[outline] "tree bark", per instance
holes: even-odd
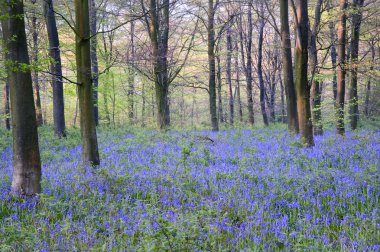
[[[309,48],[311,59],[310,61],[312,77],[311,84],[311,96],[312,114],[314,134],[317,135],[323,135],[323,129],[321,111],[321,101],[320,84],[317,76],[315,76],[319,73],[318,66],[318,57],[317,44],[316,46],[317,40],[317,35],[319,27],[321,14],[322,0],[317,0],[316,2],[314,19],[314,23],[313,27],[311,31],[310,42],[310,48]]]
[[[355,13],[352,14],[352,21],[351,44],[351,85],[349,101],[349,113],[351,129],[356,130],[357,129],[359,117],[358,100],[357,84],[358,80],[358,62],[359,46],[360,28],[362,17],[362,12],[361,7],[362,9],[365,0],[354,0],[352,6],[354,9]]]
[[[47,32],[49,43],[49,47],[50,67],[52,75],[53,102],[53,110],[54,126],[55,134],[59,137],[66,137],[65,121],[64,106],[64,93],[63,88],[62,73],[61,60],[59,39],[54,11],[53,3],[52,0],[45,0],[44,3],[44,13],[46,24]]]
[[[297,106],[299,125],[301,139],[303,144],[307,147],[314,146],[313,130],[311,118],[310,101],[310,87],[308,83],[308,70],[307,72],[308,64],[308,29],[309,31],[308,22],[308,0],[296,0],[296,12],[297,20],[296,24],[297,28],[297,33],[295,49],[295,69],[296,81],[295,81],[297,100]]]
[[[364,113],[367,118],[369,117],[371,113],[370,104],[371,86],[371,76],[369,76],[366,87],[365,102],[365,104]],[[370,47],[371,53],[371,62],[370,71],[371,73],[374,69],[375,59],[375,50],[374,43],[372,40],[371,43]]]
[[[208,52],[209,74],[209,103],[211,120],[212,130],[215,131],[219,130],[218,120],[217,118],[216,97],[215,64],[215,42],[214,19],[214,5],[213,0],[208,0],[208,25],[207,29],[208,33]]]
[[[221,66],[219,52],[219,46],[217,46],[216,49],[216,55],[217,71],[216,76],[217,74],[218,88],[218,115],[220,123],[224,123],[223,109],[222,98],[222,87]]]
[[[265,21],[263,16],[264,14],[263,2],[260,2],[260,11],[261,15],[259,18],[259,30],[258,51],[257,68],[260,87],[260,101],[261,109],[263,120],[264,125],[268,127],[268,117],[266,112],[265,101],[265,87],[264,83],[262,66],[263,50],[264,31]]]
[[[99,124],[99,118],[98,95],[98,81],[99,69],[98,65],[97,48],[97,35],[96,37],[97,29],[97,11],[95,3],[95,0],[90,0],[89,4],[90,18],[90,32],[91,36],[92,36],[90,40],[91,52],[91,66],[92,74],[93,88],[94,118],[96,126],[100,125]]]
[[[33,96],[33,90],[29,59],[28,53],[24,19],[23,1],[19,0],[1,2],[2,14],[8,17],[1,20],[2,25],[4,44],[7,50],[5,57],[9,63],[6,65],[9,78],[12,122],[13,146],[13,164],[12,193],[16,195],[25,196],[32,196],[41,192],[41,168],[39,148],[35,107]]]
[[[76,53],[78,92],[80,116],[80,122],[82,141],[82,156],[84,162],[95,166],[100,164],[97,139],[96,128],[94,113],[93,90],[92,85],[91,62],[90,30],[89,9],[88,0],[75,0],[76,26]]]
[[[337,96],[336,100],[337,122],[336,126],[337,134],[341,135],[345,135],[344,116],[344,109],[345,87],[345,64],[346,60],[345,53],[346,47],[345,49],[346,37],[346,14],[345,12],[347,8],[347,0],[340,0],[340,7],[341,13],[339,18],[338,29],[338,36],[337,47],[338,55],[337,78]]]
[[[295,88],[294,83],[293,74],[292,55],[291,46],[289,25],[289,21],[288,0],[281,0],[280,3],[281,30],[282,57],[283,76],[284,80],[285,91],[287,107],[287,115],[288,129],[291,134],[295,134],[299,132],[298,118],[297,109],[297,101]]]
[[[241,98],[240,81],[240,76],[239,57],[239,45],[237,41],[235,41],[235,47],[236,51],[235,56],[235,63],[236,81],[236,85],[237,101],[239,108],[238,107],[239,115],[239,119],[242,124],[243,120],[243,114]]]
[[[281,104],[281,117],[282,115],[281,121],[282,123],[286,123],[287,122],[286,120],[285,103],[285,90],[281,74],[281,73],[279,70],[278,76],[280,84]]]

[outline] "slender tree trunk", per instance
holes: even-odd
[[[141,126],[144,127],[146,126],[145,121],[145,109],[146,105],[145,88],[145,83],[143,80],[142,85],[142,95],[141,93],[142,100],[141,117]]]
[[[311,59],[310,61],[312,77],[311,84],[311,98],[312,112],[314,135],[323,135],[323,129],[321,111],[321,101],[320,84],[317,76],[315,76],[319,73],[318,66],[318,57],[317,44],[316,46],[317,40],[317,35],[319,27],[320,20],[321,14],[322,0],[317,0],[315,9],[314,24],[311,32],[310,41],[310,48],[309,48]]]
[[[223,109],[222,98],[222,83],[221,70],[221,66],[219,52],[218,45],[216,49],[217,50],[216,54],[217,70],[218,68],[217,72],[218,90],[218,115],[220,123],[224,123]]]
[[[134,90],[135,74],[134,65],[133,67],[135,55],[134,40],[134,35],[135,23],[132,21],[130,24],[130,45],[128,49],[128,64],[129,62],[128,69],[128,116],[131,124],[132,122],[133,124],[134,116],[134,95],[135,91]]]
[[[308,2],[307,0],[296,0],[297,22],[297,33],[295,49],[295,70],[296,80],[295,82],[297,98],[297,107],[299,124],[300,134],[303,144],[308,147],[314,146],[313,130],[311,118],[310,101],[310,87],[308,84],[308,70],[307,72],[308,62],[308,11],[307,6]]]
[[[99,118],[98,97],[98,80],[99,70],[98,66],[97,47],[97,35],[96,37],[97,29],[97,11],[95,3],[95,0],[89,0],[90,22],[90,33],[92,37],[90,40],[91,50],[91,66],[92,74],[93,88],[94,118],[96,126],[100,125],[99,124]]]
[[[108,101],[109,95],[109,82],[104,83],[103,97],[104,109],[105,115],[106,124],[108,127],[111,123],[111,119],[110,114]],[[113,52],[109,52],[107,44],[107,40],[106,37],[104,24],[103,23],[102,29],[103,37],[102,35],[103,41],[103,46],[105,57],[107,71],[106,69],[105,73],[107,77],[106,79],[109,80],[110,76],[109,66],[110,62],[110,54]]]
[[[263,118],[263,122],[265,126],[268,126],[268,117],[266,112],[265,103],[265,89],[262,68],[263,49],[264,31],[265,21],[263,15],[265,14],[264,11],[263,4],[264,3],[260,2],[260,10],[261,16],[259,19],[259,31],[258,52],[258,56],[257,65],[258,75],[260,87],[260,100],[261,110]]]
[[[285,91],[287,107],[287,115],[288,129],[291,134],[299,133],[298,119],[297,108],[297,101],[295,88],[294,84],[293,73],[292,57],[291,46],[289,25],[289,21],[288,0],[280,0],[281,33],[282,55],[282,60]]]
[[[94,116],[93,89],[92,85],[91,62],[90,29],[89,10],[88,0],[75,0],[76,26],[76,52],[78,92],[80,116],[80,121],[82,141],[82,151],[83,161],[92,165],[99,165],[100,161],[99,156],[95,120]]]
[[[10,120],[10,95],[9,79],[7,78],[5,82],[4,89],[4,97],[3,95],[4,100],[5,116],[5,126],[7,130],[9,130],[11,129]]]
[[[29,60],[25,30],[24,18],[19,18],[24,16],[24,10],[23,1],[18,0],[12,1],[2,1],[0,4],[2,8],[2,15],[7,16],[1,20],[4,43],[6,50],[5,58],[13,65],[7,65],[10,87],[10,94],[12,122],[13,146],[13,164],[12,193],[16,195],[27,196],[31,196],[41,192],[41,168],[39,148],[35,107],[33,96],[33,89],[30,69],[22,66],[25,65],[30,66]]]
[[[351,129],[353,130],[357,129],[358,122],[359,118],[358,99],[357,84],[358,80],[357,75],[358,77],[358,64],[359,44],[360,28],[362,17],[362,12],[361,8],[363,7],[364,0],[353,0],[353,6],[351,6],[355,9],[355,13],[353,13],[352,20],[351,44],[351,85],[349,103],[349,110]]]
[[[34,84],[35,104],[37,120],[37,126],[39,126],[43,125],[43,121],[41,104],[40,91],[39,81],[38,70],[34,69],[32,73],[32,79]],[[32,27],[33,49],[33,64],[37,66],[38,64],[38,38],[37,23],[37,19],[35,7],[36,0],[31,0],[33,6],[31,22],[32,22]]]
[[[337,130],[337,134],[343,135],[345,134],[344,117],[344,109],[345,87],[345,58],[346,26],[346,14],[345,12],[347,8],[347,0],[340,0],[340,8],[341,12],[338,25],[338,39],[337,43],[338,43],[337,47],[338,55],[337,78],[337,97],[336,101],[337,119],[337,124],[336,126]]]
[[[243,38],[242,15],[240,15],[239,20],[239,29],[240,45],[240,49],[242,62],[242,66],[243,66],[246,79],[247,87],[246,91],[247,95],[248,120],[249,124],[252,125],[254,124],[254,113],[253,106],[252,83],[252,32],[253,28],[252,19],[252,0],[250,0],[248,8],[248,34],[246,39]],[[245,57],[244,44],[246,48],[247,57],[247,61],[245,61]]]
[[[231,63],[232,59],[232,45],[231,30],[230,23],[227,27],[226,33],[227,47],[227,62],[226,73],[229,91],[229,109],[230,115],[229,120],[231,125],[235,124],[234,123],[234,101],[232,85]]]
[[[208,51],[209,73],[209,96],[211,123],[213,132],[219,130],[216,107],[216,96],[215,63],[215,42],[214,19],[214,5],[213,0],[208,0],[208,29],[207,27],[208,34]]]
[[[243,120],[243,114],[241,98],[240,81],[240,77],[239,58],[239,45],[237,41],[235,41],[235,47],[236,51],[235,56],[235,64],[236,80],[236,84],[237,100],[239,108],[238,107],[239,113],[239,119],[242,124]]]
[[[337,54],[335,44],[335,28],[334,21],[332,20],[329,21],[330,38],[331,50],[330,48],[331,54],[331,59],[333,71],[334,71],[333,76],[332,84],[333,88],[333,92],[334,102],[336,102],[337,92],[337,74],[336,76]],[[328,8],[331,8],[331,1],[333,0],[328,0],[327,3],[328,4]]]
[[[64,96],[62,76],[62,72],[59,40],[55,17],[53,4],[52,0],[47,0],[43,2],[44,4],[44,14],[46,22],[47,32],[49,43],[49,57],[51,58],[50,65],[52,76],[53,100],[53,110],[54,126],[55,134],[59,137],[66,137],[65,121],[64,106]]]
[[[370,104],[371,86],[371,75],[368,79],[366,89],[365,100],[365,104],[364,113],[367,118],[370,116]],[[370,71],[371,73],[374,69],[375,59],[375,51],[374,42],[371,42],[371,48],[370,46],[371,52],[371,62]]]

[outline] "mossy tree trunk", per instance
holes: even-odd
[[[79,99],[80,122],[82,142],[82,156],[84,163],[94,165],[99,165],[100,161],[99,156],[95,121],[94,114],[93,90],[92,85],[91,62],[90,30],[89,9],[88,0],[75,0],[76,26],[76,53],[78,98]]]

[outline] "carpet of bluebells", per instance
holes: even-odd
[[[208,131],[159,133],[153,131],[113,130],[102,129],[99,133],[101,164],[97,169],[81,165],[81,153],[79,131],[71,131],[67,140],[56,140],[48,130],[42,130],[40,144],[43,175],[43,192],[37,199],[16,199],[9,194],[12,173],[10,136],[7,145],[0,143],[0,251],[224,251],[260,251],[264,250],[309,251],[380,251],[380,131],[368,131],[348,132],[345,138],[336,136],[332,131],[315,138],[316,144],[315,148],[303,148],[296,137],[290,136],[284,129],[228,130],[217,133]]]

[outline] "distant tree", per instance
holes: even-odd
[[[33,5],[31,20],[31,24],[32,40],[33,43],[32,48],[32,60],[34,65],[37,66],[38,64],[38,55],[39,51],[38,44],[38,35],[39,37],[38,28],[38,24],[36,10],[36,0],[30,0]],[[40,126],[43,124],[42,108],[41,107],[40,89],[38,69],[37,70],[36,66],[32,72],[32,79],[34,86],[35,104],[37,120],[37,125]]]
[[[308,147],[314,146],[313,130],[311,117],[310,100],[310,87],[308,83],[308,29],[309,31],[308,22],[308,0],[296,0],[296,3],[294,7],[295,11],[297,32],[295,48],[295,83],[297,99],[297,107],[299,124],[300,134],[303,144]]]
[[[282,65],[286,98],[287,106],[287,112],[288,130],[292,133],[298,133],[299,129],[298,123],[297,106],[297,102],[296,93],[294,85],[293,72],[292,62],[291,47],[289,23],[288,0],[281,0],[280,3],[281,30],[282,57]]]
[[[264,125],[266,126],[269,124],[266,110],[265,101],[265,88],[263,76],[262,62],[263,60],[263,49],[264,33],[265,21],[264,14],[265,16],[263,3],[261,0],[259,4],[259,9],[260,14],[259,19],[259,29],[258,48],[257,69],[258,79],[259,77],[260,97],[260,106],[262,114]]]
[[[227,60],[226,72],[228,88],[229,92],[228,91],[229,99],[229,122],[232,126],[234,123],[234,97],[232,85],[232,56],[233,50],[232,39],[232,35],[231,24],[228,24],[226,30],[226,37],[227,53],[227,57],[226,62]]]
[[[337,76],[337,96],[336,100],[337,122],[336,126],[337,130],[337,134],[343,135],[345,134],[344,117],[345,80],[345,76],[346,68],[345,64],[346,62],[346,57],[345,53],[346,49],[345,45],[346,41],[346,18],[347,0],[340,0],[340,10],[341,12],[339,17],[338,30],[337,35],[338,33],[337,48],[338,55]]]
[[[336,71],[337,59],[337,55],[335,43],[335,26],[333,18],[330,18],[329,22],[328,23],[330,34],[330,44],[331,48],[330,50],[331,60],[333,72],[332,87],[333,85],[333,94],[334,102],[336,102],[337,92],[337,75]],[[333,1],[331,0],[327,0],[327,7],[330,12],[331,12],[332,6],[331,2]]]
[[[349,101],[349,113],[351,129],[355,130],[357,127],[359,118],[358,99],[358,66],[359,45],[360,37],[360,29],[362,18],[362,8],[365,0],[353,0],[352,7],[354,9],[354,13],[352,15],[352,20],[351,43],[351,83]]]
[[[318,63],[317,38],[320,21],[321,15],[321,9],[323,0],[317,0],[316,2],[315,9],[314,22],[313,26],[311,30],[310,39],[310,45],[309,49],[310,53],[311,79],[311,94],[313,123],[314,135],[323,135],[323,129],[321,111],[321,91],[320,82],[317,75],[319,74]]]
[[[45,0],[44,3],[44,15],[46,23],[47,32],[49,43],[49,48],[50,66],[52,77],[53,101],[53,110],[54,126],[55,134],[59,137],[66,137],[64,106],[64,99],[62,71],[60,50],[60,46],[58,33],[54,11],[54,8],[52,0]]]
[[[12,122],[13,146],[13,164],[12,193],[16,195],[25,196],[32,196],[41,192],[41,168],[35,107],[33,96],[32,80],[26,39],[23,4],[22,0],[15,0],[11,1],[2,1],[0,5],[2,9],[3,18],[1,19],[4,43],[6,50],[5,57],[10,86],[10,94]]]
[[[75,30],[76,36],[76,53],[77,75],[77,83],[79,104],[80,116],[80,124],[83,148],[82,153],[83,161],[92,165],[99,165],[100,161],[99,156],[95,121],[94,114],[93,91],[92,85],[91,62],[90,30],[89,11],[89,7],[88,0],[75,0],[75,6],[76,26]]]

